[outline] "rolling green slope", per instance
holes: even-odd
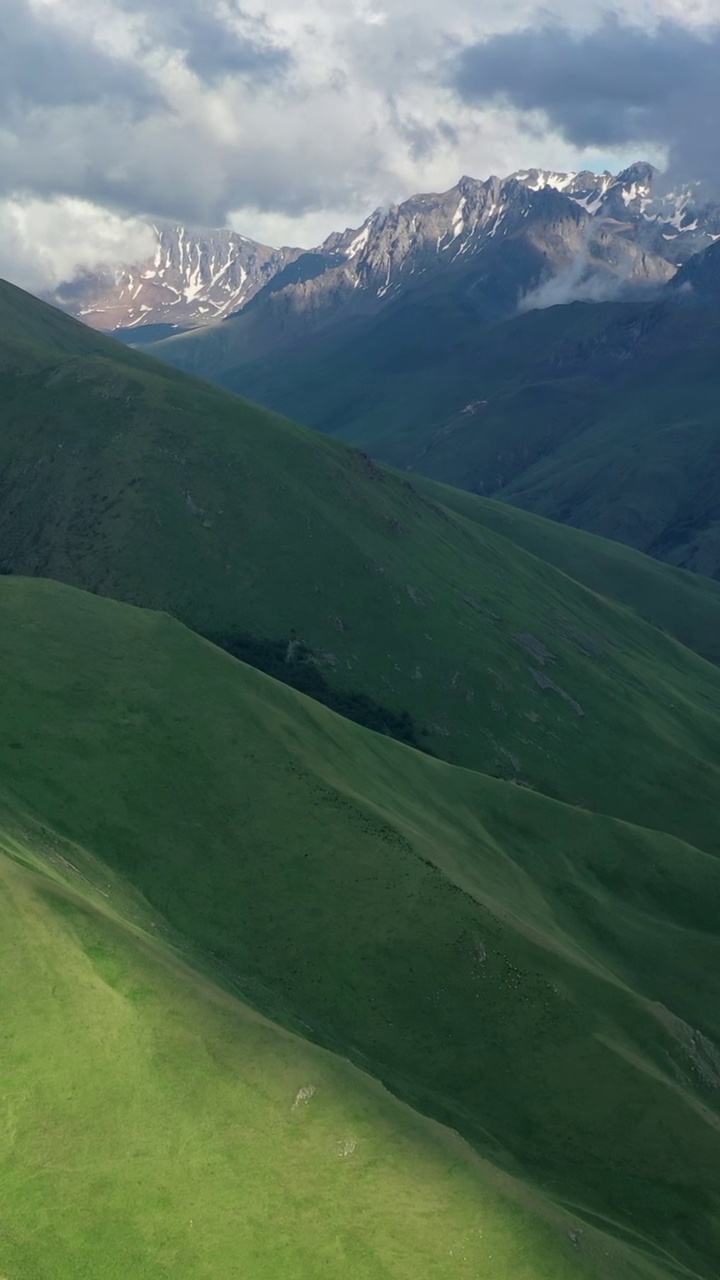
[[[417,742],[450,761],[514,779],[563,800],[663,830],[716,853],[720,847],[720,821],[716,804],[720,775],[720,690],[717,670],[614,603],[607,601],[494,531],[435,502],[364,456],[91,334],[70,319],[9,288],[4,290],[3,415],[0,443],[0,545],[4,570],[55,578],[126,601],[167,610],[198,630],[233,641],[238,633],[291,646],[296,639],[307,645],[330,689],[356,694],[411,717]],[[9,335],[10,320],[18,307],[24,323],[42,319],[44,352],[32,354]],[[675,574],[664,579],[678,615],[683,608]],[[697,648],[704,651],[707,627],[699,618]]]
[[[27,828],[22,842],[0,831],[0,995],[3,1120],[0,1126],[0,1275],[6,1280],[51,1276],[63,1280],[235,1280],[239,1273],[257,1280],[311,1280],[340,1272],[365,1280],[413,1280],[420,1259],[427,1280],[445,1280],[449,1269],[462,1280],[512,1275],[520,1280],[590,1280],[595,1276],[658,1280],[664,1271],[563,1211],[474,1155],[458,1140],[400,1105],[348,1064],[279,1029],[181,963],[118,879],[99,892],[63,862],[58,841]],[[107,886],[108,871],[86,859],[84,870]]]
[[[66,1275],[94,1275],[103,1244],[110,1277],[123,1274],[112,1244],[147,1262],[143,1276],[237,1274],[237,1249],[279,1280],[284,1250],[296,1248],[298,1277],[350,1264],[365,1243],[355,1275],[384,1278],[409,1275],[404,1253],[411,1235],[423,1257],[433,1221],[415,1237],[414,1218],[436,1193],[448,1197],[449,1209],[423,1275],[447,1274],[447,1236],[462,1241],[464,1274],[500,1277],[714,1277],[720,1250],[717,900],[720,862],[691,844],[578,809],[434,759],[356,726],[228,656],[171,619],[46,582],[7,578],[0,582],[0,760],[4,846],[23,858],[28,847],[108,913],[180,947],[185,962],[216,978],[270,1016],[367,1070],[407,1103],[459,1131],[503,1176],[499,1187],[458,1156],[448,1183],[448,1155],[343,1068],[261,1030],[158,966],[155,948],[136,950],[93,911],[92,917],[2,868],[15,908],[1,934],[14,984],[2,1047],[12,1088],[1,1186],[14,1224],[0,1242],[0,1267],[14,1280],[41,1274],[56,1251]],[[281,1162],[289,1216],[267,1246],[267,1223],[280,1215],[273,1181]],[[497,1255],[470,1234],[486,1197]],[[328,1171],[326,1151],[357,1140],[357,1158]],[[292,1112],[298,1089],[315,1085],[319,1115],[311,1130],[315,1099]],[[97,1239],[84,1200],[86,1194],[102,1199]],[[195,1255],[189,1232],[198,1195],[202,1231]],[[578,1220],[552,1235],[562,1209]],[[415,1142],[428,1142],[420,1169]],[[349,1200],[337,1203],[340,1176]],[[79,1249],[85,1272],[70,1267]]]
[[[0,279],[0,374],[6,377],[14,373],[31,372],[48,363],[48,357],[78,359],[100,354],[112,359],[118,364],[130,367],[138,367],[138,359],[132,350],[101,335],[6,281]]]
[[[595,592],[630,608],[644,619],[714,663],[720,663],[720,585],[699,574],[693,574],[667,566],[621,544],[542,518],[506,503],[481,498],[464,490],[414,476],[413,485],[433,500],[499,534],[540,559],[546,561]]]

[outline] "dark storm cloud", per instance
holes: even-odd
[[[40,108],[74,107],[120,99],[134,116],[162,106],[162,91],[140,64],[103,52],[98,45],[48,13],[34,11],[27,0],[0,0],[0,112],[4,122],[19,112]],[[230,26],[195,2],[173,3],[168,0],[123,0],[122,8],[142,15],[149,25],[148,47],[164,45],[180,52],[190,70],[207,84],[230,74],[264,82],[284,72],[290,64],[289,51],[273,43],[261,21],[244,17],[241,11],[230,11]]]
[[[189,69],[206,83],[213,83],[227,76],[238,76],[263,81],[282,75],[289,68],[292,59],[289,49],[273,41],[266,25],[261,19],[247,14],[239,7],[230,4],[223,12],[197,0],[121,0],[120,7],[126,11],[141,14],[149,33],[148,46],[160,44],[173,49],[182,54]]]
[[[0,199],[68,196],[88,200],[119,212],[213,222],[222,221],[241,198],[258,201],[264,192],[265,149],[240,121],[234,138],[202,113],[207,91],[219,85],[231,102],[235,85],[247,94],[282,77],[291,64],[288,52],[272,41],[266,22],[225,4],[215,12],[206,0],[117,0],[114,7],[131,19],[137,55],[129,54],[130,40],[119,41],[115,57],[57,9],[33,9],[29,0],[0,0]],[[189,88],[178,79],[176,65],[181,59],[199,81]],[[274,181],[281,190],[292,160],[291,155]],[[283,81],[276,86],[282,99]]]
[[[553,21],[499,35],[465,48],[455,60],[451,77],[456,91],[467,102],[504,104],[524,113],[542,113],[550,125],[576,146],[612,147],[638,143],[659,144],[668,148],[670,168],[679,178],[702,179],[720,187],[720,74],[720,27],[690,29],[667,19],[648,31],[612,16],[591,32],[575,33]]]
[[[132,104],[135,112],[157,106],[159,100],[155,88],[142,70],[126,62],[111,57],[66,27],[38,17],[25,0],[3,0],[0,4],[0,110],[4,123],[13,115],[40,107],[77,106],[103,100],[120,99]]]
[[[233,33],[229,39],[229,33],[218,24],[199,17],[184,33],[188,39],[186,58],[187,64],[196,75],[208,83],[225,75],[239,75],[261,80],[266,80],[283,74],[290,66],[291,58],[290,51],[276,45]]]

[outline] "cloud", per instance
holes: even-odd
[[[554,20],[544,20],[537,25],[494,35],[464,48],[453,60],[452,83],[462,102],[503,105],[523,114],[528,128],[549,127],[575,147],[612,147],[649,144],[666,148],[671,177],[681,180],[704,180],[713,191],[720,189],[720,24],[690,28],[671,18],[661,19],[650,29],[611,15],[589,31],[575,31]]]
[[[27,0],[2,0],[0,11],[0,111],[5,129],[14,120],[20,123],[26,110],[45,110],[60,106],[122,101],[132,105],[133,113],[157,106],[159,99],[151,79],[143,68],[98,49],[91,40],[56,19],[51,11],[40,21]]]
[[[568,266],[519,299],[518,312],[544,309],[573,302],[605,302],[637,294],[640,289],[647,289],[655,285],[637,283],[634,288],[630,285],[628,275],[601,268],[592,258],[589,241]]]
[[[247,235],[290,243],[312,243],[339,226],[359,224],[371,209],[425,190],[446,190],[465,172],[482,177],[528,166],[592,167],[599,145],[603,164],[634,159],[635,145],[622,152],[628,129],[613,126],[611,143],[599,142],[603,113],[590,112],[584,129],[572,127],[571,105],[581,102],[581,75],[576,76],[568,107],[544,97],[539,76],[530,98],[519,102],[515,57],[526,49],[528,0],[414,0],[235,0],[0,0],[0,231],[8,238],[19,208],[41,209],[50,241],[53,208],[60,226],[77,224],[67,209],[82,207],[89,254],[107,241],[108,219],[148,217],[201,225],[232,225]],[[553,0],[558,13],[577,23],[596,23],[597,0]],[[503,52],[504,66],[481,94],[473,69],[488,48]],[[636,16],[648,0],[621,0]],[[677,27],[688,36],[693,57],[701,37]],[[446,68],[453,60],[455,87],[448,85]],[[575,38],[566,34],[564,66]],[[681,0],[651,0],[667,9]],[[624,119],[621,95],[614,116]],[[521,37],[521,46],[497,43]],[[647,100],[657,91],[651,77]]]
[[[79,265],[91,269],[108,263],[137,262],[149,256],[154,246],[154,236],[148,224],[136,219],[121,218],[86,202],[75,200],[46,201],[35,199],[23,202],[9,200],[0,205],[0,277],[10,279],[22,287],[37,292],[53,288],[74,275]]]
[[[298,216],[317,208],[364,204],[374,181],[392,184],[391,137],[402,152],[429,146],[432,129],[422,119],[402,120],[411,142],[401,137],[400,124],[391,124],[384,96],[374,91],[359,105],[360,91],[345,27],[332,51],[323,47],[321,29],[297,27],[291,18],[276,27],[262,10],[251,13],[207,0],[69,0],[65,3],[3,0],[0,19],[0,197],[79,198],[122,212],[211,224],[223,223],[234,210],[251,207]]]
[[[236,76],[263,81],[280,76],[288,70],[293,57],[288,47],[275,41],[263,16],[249,14],[234,3],[214,4],[209,0],[200,4],[195,0],[118,0],[118,8],[140,19],[144,32],[143,44],[147,53],[160,46],[180,52],[188,69],[209,85],[226,77]]]
[[[190,0],[2,0],[0,14],[0,198],[80,199],[122,213],[218,225],[251,210],[290,221],[326,211],[329,231],[335,210],[361,218],[373,207],[420,189],[448,188],[462,171],[501,171],[510,164],[516,129],[490,109],[480,123],[473,108],[457,110],[438,74],[451,49],[466,41],[476,20],[476,0],[447,0],[441,15],[430,0],[305,0]],[[507,21],[508,5],[491,0],[483,7],[487,22]]]

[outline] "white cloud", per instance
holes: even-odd
[[[152,251],[153,235],[147,224],[137,219],[122,218],[87,202],[73,199],[61,198],[51,201],[32,199],[24,201],[8,200],[0,205],[0,275],[32,291],[52,288],[73,275],[79,264],[91,268],[107,263],[142,260]]]

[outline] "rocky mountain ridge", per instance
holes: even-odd
[[[48,299],[94,328],[106,331],[122,328],[132,329],[150,325],[193,326],[221,319],[239,310],[275,275],[302,254],[302,249],[268,247],[229,230],[194,231],[185,227],[153,224],[157,244],[152,257],[141,264],[116,264],[98,272],[81,271],[71,280],[61,285]]]
[[[280,335],[293,328],[293,316],[301,312],[304,322],[321,323],[339,309],[353,313],[377,309],[423,279],[483,255],[490,256],[489,271],[494,272],[497,245],[510,240],[530,246],[533,263],[516,264],[495,302],[506,312],[542,284],[572,271],[575,297],[590,278],[594,289],[610,288],[617,282],[664,283],[694,254],[720,239],[720,206],[702,203],[696,191],[658,192],[659,176],[652,166],[641,161],[617,175],[524,169],[502,179],[493,176],[484,181],[465,176],[446,193],[415,195],[401,204],[375,210],[361,226],[332,234],[316,249],[269,248],[228,230],[192,231],[182,227],[155,227],[157,246],[153,258],[143,264],[112,266],[100,273],[81,272],[48,299],[99,330],[138,329],[148,325],[205,326],[269,302],[272,324]]]

